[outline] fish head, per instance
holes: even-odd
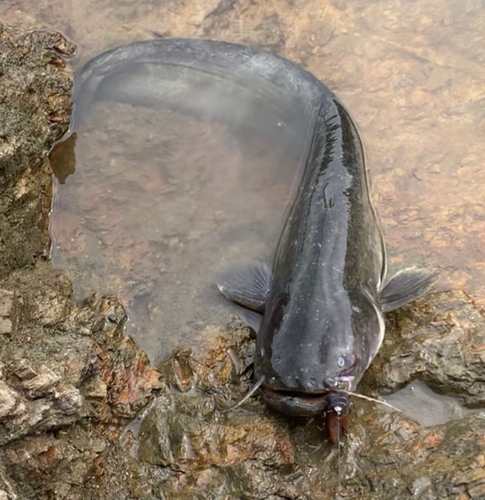
[[[347,294],[338,304],[332,303],[320,315],[310,308],[299,307],[283,315],[276,328],[267,328],[258,334],[258,352],[255,362],[256,377],[265,377],[264,387],[275,391],[318,396],[327,393],[341,390],[354,391],[381,344],[384,331],[383,316],[377,301],[372,295],[366,292],[353,295]],[[263,320],[262,328],[266,327]]]
[[[382,343],[385,328],[384,317],[377,298],[377,294],[372,294],[366,289],[358,293],[349,294],[349,306],[345,310],[351,313],[341,317],[338,325],[333,321],[333,334],[326,335],[322,340],[320,357],[322,382],[327,389],[334,391],[342,390],[349,391],[355,391],[357,385],[377,353]]]

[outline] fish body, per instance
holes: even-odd
[[[330,94],[323,101],[317,119],[306,168],[299,189],[280,239],[274,262],[271,283],[266,299],[262,321],[257,337],[257,354],[255,358],[255,379],[264,377],[263,394],[269,391],[290,392],[316,395],[341,388],[353,391],[380,347],[384,333],[384,320],[380,296],[386,272],[386,257],[382,235],[369,196],[363,148],[355,126],[344,107]]]
[[[257,334],[254,368],[256,384],[268,406],[286,414],[296,416],[312,416],[331,411],[339,417],[345,414],[349,405],[347,392],[353,392],[381,346],[385,331],[384,313],[402,306],[425,294],[437,280],[436,273],[414,268],[403,269],[388,280],[385,246],[379,224],[370,199],[363,145],[351,117],[336,96],[320,81],[320,97],[302,177],[278,244],[271,268],[260,262],[249,263],[227,274],[219,285],[220,292],[234,302],[263,315]]]
[[[260,262],[253,262],[232,271],[219,284],[219,289],[229,299],[261,315],[254,366],[257,385],[268,405],[289,415],[313,415],[326,411],[344,414],[349,405],[343,391],[353,391],[379,349],[384,335],[384,313],[402,306],[427,292],[436,280],[436,274],[412,268],[401,271],[389,280],[386,275],[386,256],[381,232],[369,195],[363,147],[354,123],[336,96],[320,81],[301,67],[283,58],[242,45],[206,40],[182,39],[164,39],[131,43],[103,53],[90,60],[77,72],[73,92],[74,107],[68,136],[77,129],[95,101],[110,100],[148,107],[163,107],[204,118],[218,120],[238,130],[263,134],[270,144],[282,146],[290,157],[295,159],[295,171],[302,172],[297,191],[281,235],[271,268]]]

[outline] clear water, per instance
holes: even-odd
[[[93,290],[118,294],[128,309],[129,317],[128,331],[156,362],[180,344],[201,347],[208,338],[207,325],[226,325],[234,311],[216,288],[217,275],[234,263],[253,258],[265,258],[271,255],[277,238],[296,165],[294,158],[287,158],[266,146],[261,138],[231,133],[223,125],[159,109],[155,110],[122,104],[97,103],[77,135],[75,149],[77,170],[61,184],[57,184],[51,226],[53,240],[52,261],[75,278],[77,298],[81,299]]]
[[[393,394],[385,397],[385,401],[397,408],[406,416],[416,421],[420,424],[428,427],[443,424],[449,421],[462,418],[469,414],[478,413],[485,416],[485,412],[481,411],[468,409],[463,406],[457,398],[441,395],[435,392],[427,386],[424,382],[416,380],[409,384],[407,386]]]
[[[59,29],[79,45],[79,52],[71,62],[73,69],[105,49],[155,36],[199,37],[246,43],[274,51],[302,65],[327,84],[341,98],[358,125],[366,148],[374,201],[383,226],[392,266],[422,264],[441,269],[440,288],[463,288],[485,305],[485,6],[483,0],[356,0],[226,1],[87,0],[59,2],[55,0],[4,0],[0,5],[0,16],[7,24]],[[237,139],[218,122],[205,127],[186,117],[162,116],[158,111],[120,104],[97,104],[77,137],[75,173],[58,185],[52,223],[54,243],[53,264],[71,273],[79,298],[94,290],[118,292],[129,307],[131,333],[156,361],[177,344],[201,346],[205,325],[228,322],[230,313],[213,288],[215,270],[231,261],[270,253],[291,188],[291,164],[282,152],[270,150],[260,137]],[[287,176],[275,175],[274,167],[281,165]],[[168,136],[171,150],[164,149]]]

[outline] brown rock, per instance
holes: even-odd
[[[485,385],[482,381],[485,357],[485,317],[469,296],[460,290],[447,293],[437,293],[430,295],[416,304],[389,316],[387,323],[386,339],[379,354],[366,374],[365,383],[386,393],[399,389],[414,379],[424,380],[435,391],[463,398],[465,405],[471,407],[485,407]]]
[[[75,47],[58,33],[36,32],[23,33],[6,27],[0,23],[0,123],[0,187],[2,194],[0,201],[0,277],[11,269],[31,264],[40,257],[47,254],[49,249],[49,239],[47,231],[51,184],[50,171],[43,159],[52,145],[67,129],[71,107],[70,98],[71,78],[66,71],[63,62],[54,53],[61,46],[66,53],[72,53]],[[0,312],[0,332],[9,333],[12,326],[6,315]]]

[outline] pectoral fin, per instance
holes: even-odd
[[[249,263],[239,266],[224,276],[218,285],[219,290],[225,297],[233,302],[253,311],[260,313],[264,313],[264,304],[269,291],[271,278],[271,269],[263,262],[254,261]]]
[[[398,272],[386,283],[381,292],[381,304],[383,312],[388,312],[399,308],[426,294],[431,289],[438,279],[438,273],[435,271],[431,272],[415,268],[408,268]]]

